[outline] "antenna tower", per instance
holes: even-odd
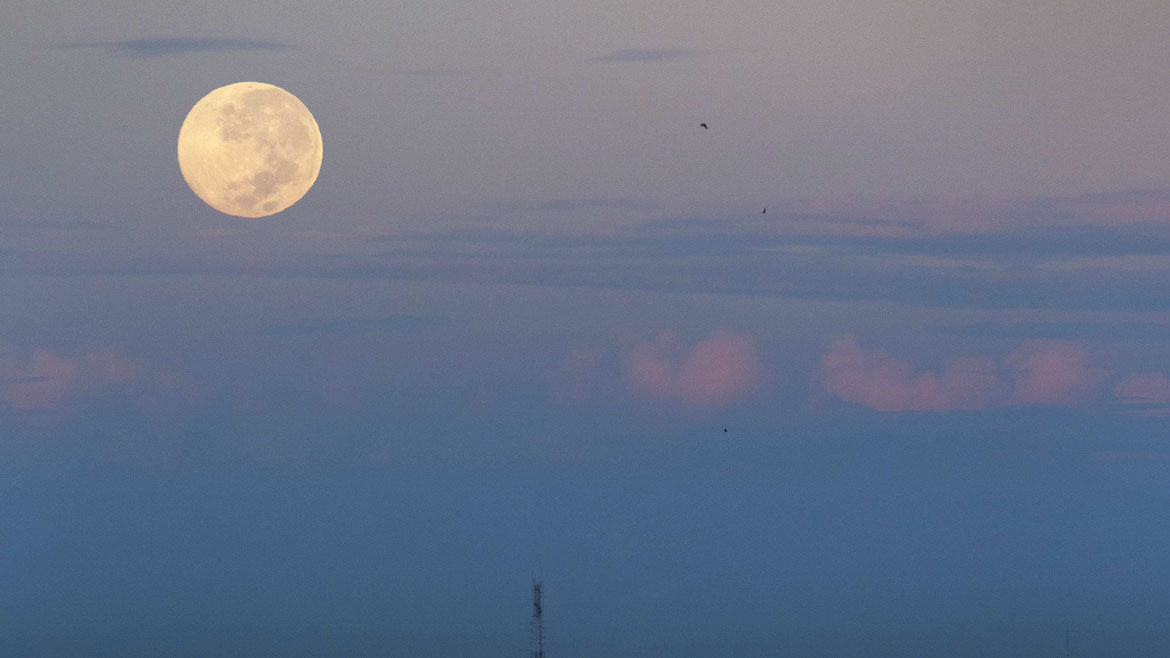
[[[538,579],[533,585],[533,599],[532,636],[533,648],[531,658],[544,658],[543,643],[544,645],[543,621],[542,598],[542,582]]]

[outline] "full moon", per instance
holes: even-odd
[[[211,207],[229,215],[252,218],[268,216],[281,212],[299,201],[315,183],[322,163],[323,145],[318,125],[306,106],[294,95],[274,85],[256,82],[239,82],[213,90],[197,102],[184,120],[178,135],[178,161],[184,179],[193,192]]]

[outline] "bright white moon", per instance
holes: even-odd
[[[294,95],[276,86],[257,82],[238,82],[214,90],[197,102],[184,120],[178,136],[178,160],[183,177],[194,193],[211,207],[230,215],[253,218],[274,215],[295,204],[313,185],[319,175],[323,154],[323,144],[318,125],[306,106]]]

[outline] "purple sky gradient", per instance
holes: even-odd
[[[1067,629],[1076,655],[1164,657],[1170,647],[1165,621],[1170,393],[1170,56],[1170,6],[1163,2],[670,2],[219,3],[16,2],[5,8],[0,54],[0,509],[0,649],[5,655],[300,656],[518,656],[527,649],[528,585],[543,572],[554,656],[910,656],[1061,655]],[[185,112],[210,89],[245,79],[278,84],[305,101],[324,133],[324,163],[317,185],[288,212],[246,221],[211,211],[186,188],[176,163],[175,142]]]

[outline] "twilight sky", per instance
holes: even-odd
[[[528,649],[529,583],[543,574],[550,656],[879,658],[1064,655],[1067,630],[1073,656],[1162,657],[1170,653],[1170,522],[1170,122],[1170,5],[1162,1],[633,1],[228,2],[8,1],[0,50],[0,580],[0,654],[21,656],[522,656]],[[176,136],[188,109],[211,89],[249,79],[292,91],[313,111],[324,137],[324,164],[315,187],[286,213],[254,221],[217,214],[187,189],[175,160]]]

